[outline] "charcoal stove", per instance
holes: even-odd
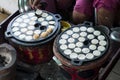
[[[5,32],[5,36],[7,40],[8,40],[10,44],[14,46],[18,52],[18,57],[23,61],[32,64],[36,64],[48,62],[51,60],[53,55],[52,50],[52,44],[54,39],[60,31],[60,27],[61,28],[59,20],[61,19],[61,16],[58,14],[54,14],[50,12],[43,10],[32,10],[20,14],[15,17],[8,25],[7,30]]]
[[[57,63],[60,67],[63,73],[67,75],[68,79],[69,80],[91,80],[96,76],[98,76],[99,70],[100,68],[107,58],[108,54],[107,55],[110,44],[109,37],[107,33],[101,28],[103,27],[93,27],[92,23],[86,22],[85,23],[77,25],[74,25],[70,28],[61,33],[56,39],[54,43],[53,49],[54,53],[55,56],[53,58]],[[101,48],[98,46],[102,46],[104,47],[104,49],[101,47]],[[101,45],[101,40],[104,43],[102,44]],[[94,44],[94,48],[93,46]]]
[[[1,44],[0,47],[0,80],[9,80],[7,79],[11,80],[15,80],[16,72],[15,68],[16,66],[16,53],[15,49],[11,46],[5,43],[3,44]]]

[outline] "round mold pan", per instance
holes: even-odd
[[[15,21],[17,19],[23,15],[27,15],[25,14],[33,12],[35,15],[35,11],[34,10],[32,11],[28,11],[30,12],[23,13],[15,17],[9,24],[6,32],[5,31],[5,36],[8,38],[13,38],[19,41],[24,42],[30,43],[33,42],[38,42],[43,41],[50,38],[51,37],[55,34],[60,26],[60,22],[59,21],[61,18],[62,17],[58,14],[54,14],[47,11],[42,10],[43,13],[47,13],[47,14],[52,16],[54,21],[55,21],[55,26],[54,24],[55,28],[54,27],[53,32],[46,37],[44,38],[40,38],[36,40],[32,40],[28,41],[24,40],[25,39],[22,40],[15,36],[12,31],[12,25]],[[35,20],[36,24],[42,24],[36,20],[36,22]],[[37,29],[40,27],[35,28]],[[48,27],[48,26],[47,25],[47,27]],[[43,31],[44,31],[44,30],[43,29]]]
[[[57,30],[54,34],[53,36],[48,39],[44,39],[43,41],[39,40],[41,41],[29,42],[25,41],[27,42],[19,40],[15,38],[10,37],[12,36],[7,37],[7,38],[9,42],[15,44],[13,43],[20,45],[28,47],[32,47],[36,46],[43,45],[56,37],[60,32],[61,26],[59,26]],[[59,23],[58,23],[59,25],[61,24]],[[6,33],[5,32],[5,34],[6,34]]]
[[[84,63],[85,62],[87,62],[95,60],[100,58],[101,57],[108,51],[109,47],[109,43],[110,43],[108,35],[103,32],[98,28],[94,26],[89,26],[90,27],[92,27],[96,30],[100,31],[102,35],[106,36],[105,37],[105,41],[106,39],[107,45],[104,47],[107,48],[103,51],[102,51],[100,56],[94,56],[94,58],[92,59],[86,59],[82,60],[76,59],[70,59],[69,55],[65,55],[64,52],[64,50],[61,50],[60,47],[61,43],[60,45],[59,41],[61,38],[62,40],[61,35],[65,33],[67,32],[65,31],[71,30],[75,27],[79,27],[84,26],[88,27],[88,26],[87,24],[87,26],[84,24],[80,24],[82,25],[74,25],[70,28],[61,33],[57,38],[55,43],[57,44],[57,48],[59,53],[63,56],[65,57],[63,58],[66,58],[71,61],[72,64],[76,65],[80,65]],[[68,42],[67,41],[66,45],[70,44]],[[77,41],[78,40],[75,40],[75,44]],[[84,44],[83,48],[86,47]],[[91,52],[93,50],[90,50],[90,54]],[[98,47],[98,43],[96,46]],[[84,54],[86,53],[82,53],[80,54]],[[71,35],[68,36],[71,37]],[[73,51],[72,48],[71,50]],[[78,33],[79,33],[79,32],[78,31]],[[86,38],[86,37],[85,36],[85,38]],[[95,38],[96,38],[96,37],[95,36]]]

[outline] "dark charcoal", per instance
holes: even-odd
[[[4,60],[7,59],[5,57],[0,55],[0,67],[4,67],[5,65],[6,64],[8,63]]]

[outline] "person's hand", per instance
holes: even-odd
[[[30,4],[33,9],[41,9],[41,6],[40,1],[42,0],[33,0],[33,2],[30,0]]]

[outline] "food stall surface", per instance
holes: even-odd
[[[42,77],[46,80],[67,80],[64,76],[60,71],[60,69],[57,65],[52,59],[49,63],[37,65],[35,66],[26,64],[22,62],[18,62],[17,69],[17,80],[42,80],[41,77]],[[107,65],[103,68],[101,68],[100,75],[100,79],[97,80],[120,80],[120,67],[119,69],[120,63],[119,57],[120,53],[120,48],[118,51],[118,46],[116,49],[111,51],[113,54],[114,52],[114,54]],[[1,26],[0,31],[1,32],[0,35],[1,38],[0,43],[4,43],[5,41],[4,37],[3,35],[8,23],[17,15],[18,15],[18,12],[15,13],[8,18],[3,22],[0,25]],[[115,64],[116,62],[117,62],[116,66]],[[109,75],[107,78],[108,73],[109,74]],[[110,75],[109,72],[110,72],[111,72]],[[115,65],[115,67],[113,66]]]

